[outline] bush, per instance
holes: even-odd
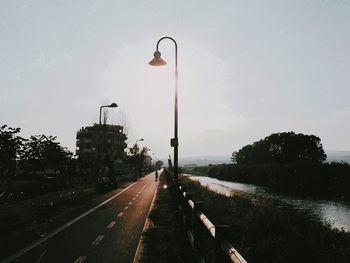
[[[278,208],[267,200],[243,193],[237,192],[231,197],[220,195],[201,186],[198,182],[194,182],[187,178],[183,177],[181,182],[188,190],[192,192],[195,200],[204,202],[204,212],[214,224],[222,224],[231,226],[229,235],[230,241],[233,245],[243,256],[249,262],[282,262],[286,263],[291,262],[305,262],[309,263],[316,262],[347,262],[350,257],[350,234],[343,231],[331,229],[328,224],[320,222],[317,218],[312,217],[304,212],[296,211],[286,208]]]

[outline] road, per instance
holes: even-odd
[[[6,259],[2,262],[61,262],[72,262],[76,263],[83,262],[132,262],[134,258],[135,254],[157,185],[153,172],[140,179],[140,180],[119,191],[113,196],[69,222],[37,242]]]

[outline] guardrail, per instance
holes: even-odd
[[[181,218],[186,230],[187,238],[192,248],[195,258],[197,262],[234,263],[248,263],[233,246],[227,241],[228,239],[227,235],[229,231],[230,226],[226,225],[214,225],[202,211],[203,209],[203,203],[198,201],[193,201],[192,194],[187,192],[180,184],[176,190],[175,188],[175,197],[178,204],[178,208]]]

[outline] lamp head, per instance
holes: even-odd
[[[113,108],[115,108],[119,106],[115,103],[110,104],[108,107]]]
[[[162,66],[167,64],[161,57],[161,53],[159,51],[155,51],[154,53],[154,57],[149,63],[150,65],[155,66]]]

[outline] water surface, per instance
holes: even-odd
[[[348,232],[350,231],[350,202],[320,200],[301,198],[297,198],[281,194],[277,194],[267,189],[268,188],[250,184],[239,183],[220,180],[213,178],[201,176],[196,176],[186,175],[191,179],[198,182],[209,189],[230,197],[234,191],[237,190],[270,199],[280,201],[292,207],[297,210],[304,210],[316,216],[321,220],[330,222],[334,228],[343,229]]]

